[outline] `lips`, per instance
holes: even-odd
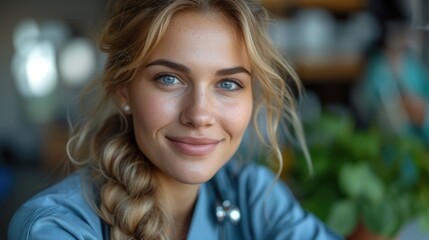
[[[207,138],[184,137],[167,137],[168,140],[172,147],[176,150],[182,154],[190,156],[204,156],[208,155],[213,152],[216,148],[216,147],[221,141],[219,140]]]

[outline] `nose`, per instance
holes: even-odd
[[[208,90],[200,89],[192,89],[185,97],[180,115],[180,122],[185,125],[196,128],[201,128],[213,126],[216,122],[216,119],[214,107],[214,102],[213,98]]]

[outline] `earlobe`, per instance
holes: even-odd
[[[127,88],[124,84],[124,86],[120,86],[116,91],[116,99],[119,106],[124,112],[128,114],[129,112],[130,114],[131,110],[129,103],[129,98]]]
[[[123,109],[126,113],[130,113],[131,111],[130,107],[127,103],[126,105],[124,105]]]

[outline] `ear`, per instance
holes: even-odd
[[[128,85],[127,84],[123,84],[117,88],[116,91],[116,99],[118,104],[121,109],[124,109],[125,106],[130,104],[129,101]]]

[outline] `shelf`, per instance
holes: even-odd
[[[307,8],[323,8],[331,11],[338,12],[352,12],[360,10],[366,8],[367,2],[363,0],[293,0],[296,2],[295,5],[300,7]]]
[[[291,0],[287,1],[283,0],[261,0],[261,3],[269,10],[273,13],[277,15],[281,15],[286,13],[288,9],[295,8],[322,8],[332,12],[343,13],[348,13],[358,11],[367,8],[367,0]]]
[[[300,52],[298,56],[289,56],[293,63],[298,74],[304,83],[314,84],[325,83],[348,83],[356,81],[360,78],[365,67],[365,60],[362,52],[350,53],[329,53],[322,55],[316,53],[307,55]],[[367,8],[368,0],[279,0],[261,0],[261,3],[278,18],[288,18],[287,14],[302,10],[314,8],[318,8],[326,10],[334,15],[337,14],[340,16],[349,15]]]
[[[365,60],[361,57],[350,60],[346,57],[338,57],[336,58],[328,59],[322,63],[310,63],[303,61],[293,63],[296,71],[297,71],[298,75],[304,84],[323,83],[345,83],[357,81],[361,76],[364,70],[365,66]]]

